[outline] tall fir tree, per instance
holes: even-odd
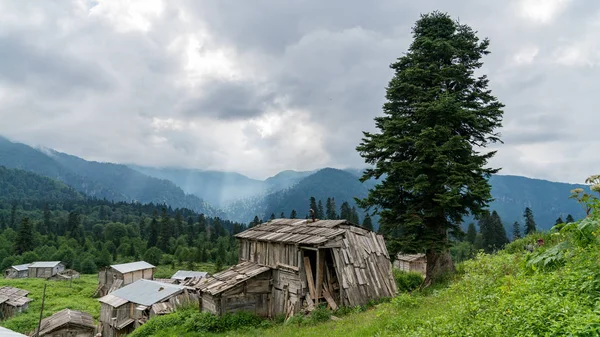
[[[560,215],[555,221],[555,225],[563,224],[564,222],[564,221]]]
[[[186,231],[188,246],[193,246],[193,243],[197,236],[196,229],[193,218],[190,215],[187,220]]]
[[[348,202],[343,202],[341,205],[340,209],[339,218],[343,220],[351,221],[352,217],[351,210],[350,206]]]
[[[297,217],[297,213],[295,209],[293,210],[292,210],[290,215],[290,219],[296,219]]]
[[[40,226],[40,231],[39,229],[40,234],[44,235],[54,230],[51,227],[51,212],[50,212],[48,203],[44,203],[43,217],[42,226]]]
[[[321,200],[319,200],[317,206],[317,218],[320,219],[325,219],[325,214],[323,205]]]
[[[16,220],[17,208],[17,204],[18,203],[14,202],[11,207],[10,218],[9,223],[9,227],[15,229],[16,227]]]
[[[372,222],[372,219],[368,212],[367,214],[366,212],[362,227],[368,230],[372,231],[374,230]]]
[[[572,215],[570,214],[568,214],[565,221],[567,222],[565,223],[570,223],[575,222],[575,221]]]
[[[518,221],[515,221],[513,224],[513,240],[517,240],[517,239],[521,238],[521,232],[520,225]]]
[[[317,216],[318,210],[318,206],[315,197],[311,196],[309,199],[309,209],[312,209],[315,215],[316,216]]]
[[[471,223],[469,223],[466,235],[466,240],[470,243],[474,245],[477,234],[477,230],[475,225],[472,221]]]
[[[285,216],[284,212],[281,212],[280,214],[280,218],[283,218],[281,219],[285,218]]]
[[[536,232],[536,225],[533,214],[532,210],[528,207],[526,207],[524,213],[525,224],[524,233],[526,235]]]
[[[184,233],[183,226],[183,217],[180,212],[178,208],[175,213],[174,221],[174,225],[173,236],[176,238],[183,234]]]
[[[24,253],[33,249],[33,239],[34,241],[33,232],[33,227],[28,217],[24,217],[22,220],[17,232],[17,234],[14,245],[14,250],[15,254],[20,255]]]
[[[169,250],[169,240],[173,237],[173,233],[172,222],[169,216],[168,216],[166,208],[162,208],[161,218],[160,221],[160,225],[159,238],[157,243],[157,247],[166,253],[170,253]]]
[[[157,219],[158,214],[157,214],[156,210],[154,210],[150,224],[150,228],[148,237],[147,248],[156,247],[159,237],[159,225]]]
[[[274,220],[275,218],[275,214],[273,213],[271,213],[270,220]]]
[[[385,235],[392,255],[401,250],[426,252],[427,266],[425,283],[434,282],[442,275],[455,270],[449,251],[451,243],[447,235],[460,230],[459,225],[465,215],[482,215],[492,198],[488,178],[500,169],[487,168],[488,161],[495,155],[495,151],[480,151],[490,144],[501,141],[496,129],[501,127],[503,105],[490,92],[486,75],[474,75],[483,64],[480,59],[488,53],[489,39],[480,40],[473,29],[452,19],[449,15],[437,12],[422,15],[413,28],[413,41],[407,53],[390,66],[396,74],[388,84],[383,116],[374,118],[380,133],[364,132],[364,137],[357,149],[366,162],[374,167],[364,171],[361,181],[387,176],[370,191],[368,197],[358,201],[361,208],[375,207],[380,216],[380,231]]]
[[[203,213],[198,216],[198,233],[202,233],[206,232],[207,229],[206,218]]]

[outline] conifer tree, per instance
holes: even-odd
[[[281,212],[280,214],[280,218],[283,218],[281,219],[285,218],[285,216],[284,212]]]
[[[160,225],[159,238],[157,244],[158,248],[164,252],[169,254],[169,239],[173,236],[172,223],[170,217],[169,217],[165,208],[162,208],[162,212],[160,221]]]
[[[555,221],[555,225],[558,225],[564,223],[564,221],[560,215]]]
[[[33,227],[28,217],[24,217],[22,220],[17,232],[17,236],[15,240],[14,246],[14,250],[15,254],[20,255],[27,251],[31,251],[33,246]]]
[[[205,214],[200,214],[198,218],[198,233],[202,233],[206,232],[207,228],[206,227],[206,219],[204,215]]]
[[[566,218],[566,221],[564,222],[569,223],[575,222],[574,218],[573,217],[571,214],[568,214]]]
[[[159,225],[157,219],[157,215],[156,209],[153,213],[152,219],[150,224],[150,228],[147,246],[147,248],[156,247],[159,237]]]
[[[474,223],[472,222],[470,223],[469,223],[466,236],[466,239],[469,243],[474,244],[475,244],[475,240],[477,235],[477,230]]]
[[[317,216],[318,208],[316,200],[312,195],[309,200],[309,209],[311,209],[315,212],[315,216]]]
[[[48,203],[45,203],[44,206],[43,216],[43,220],[42,225],[39,231],[42,235],[46,234],[53,231],[51,227],[51,214],[50,212]]]
[[[521,238],[521,231],[519,222],[515,221],[513,225],[513,240],[517,240],[517,239]]]
[[[322,202],[321,200],[318,201],[317,210],[317,218],[320,219],[325,219],[325,214]]]
[[[327,219],[333,219],[332,216],[332,215],[334,212],[334,208],[332,208],[332,204],[331,199],[329,196],[326,201],[326,211],[325,215]]]
[[[273,212],[270,217],[270,220],[274,220],[275,219],[275,215]]]
[[[178,237],[184,233],[183,226],[183,218],[178,208],[175,213],[174,221],[175,223],[173,237],[177,238]]]
[[[527,235],[536,232],[536,225],[533,214],[532,210],[528,207],[527,206],[524,212],[525,224],[524,234]]]
[[[374,228],[373,227],[372,220],[368,212],[365,216],[362,227],[363,227],[368,230],[373,231]]]
[[[500,169],[487,168],[488,161],[495,155],[495,151],[481,151],[485,146],[501,141],[496,131],[501,125],[503,104],[491,95],[486,75],[474,76],[482,65],[481,58],[488,53],[489,39],[480,40],[473,29],[438,11],[420,16],[412,31],[414,40],[406,53],[390,66],[396,74],[387,87],[386,102],[383,107],[384,116],[374,118],[380,133],[365,132],[363,139],[357,150],[373,168],[367,169],[360,180],[364,181],[386,177],[370,191],[367,198],[360,200],[359,205],[363,209],[375,208],[380,215],[380,232],[384,234],[392,256],[399,251],[425,251],[427,258],[426,285],[444,274],[455,270],[449,251],[451,243],[447,235],[460,230],[459,225],[465,215],[482,215],[491,199],[491,187],[487,179]]]
[[[292,210],[290,215],[290,219],[296,219],[297,215],[297,213],[295,209],[293,210]]]

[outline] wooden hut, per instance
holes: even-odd
[[[57,281],[67,281],[80,278],[80,273],[72,269],[68,269],[61,272],[60,272],[53,276],[48,278],[48,280]]]
[[[19,333],[16,332],[12,330],[10,330],[1,326],[0,327],[0,336],[5,337],[27,337],[26,335]]]
[[[49,317],[45,318],[41,321],[40,330],[39,334],[34,334],[33,337],[93,337],[96,331],[96,325],[93,318],[90,314],[78,311],[68,309],[64,309]]]
[[[4,277],[7,278],[11,279],[22,278],[27,278],[28,276],[28,268],[31,264],[20,264],[22,265],[18,265],[12,266],[4,270]]]
[[[392,265],[396,268],[408,272],[416,272],[422,274],[424,277],[426,273],[426,258],[425,254],[404,254],[400,253],[396,255],[396,259]]]
[[[383,237],[373,232],[356,226],[344,220],[321,220],[275,219],[235,235],[239,240],[239,264],[205,279],[197,284],[197,288],[201,293],[203,310],[217,314],[240,310],[250,311],[263,316],[272,317],[281,314],[290,316],[306,307],[311,310],[317,302],[325,302],[332,308],[363,305],[372,299],[394,296],[397,291],[392,272],[392,267]]]
[[[133,283],[141,279],[153,280],[156,267],[144,261],[138,261],[136,262],[113,265],[100,271],[98,277],[99,285],[95,295],[103,296],[116,290],[122,287]]]
[[[29,293],[28,291],[12,287],[6,286],[2,286],[0,289],[0,320],[9,318],[13,316],[18,313],[20,313],[27,309],[29,304],[33,299],[26,297]]]
[[[146,322],[150,318],[155,315],[160,315],[174,311],[178,306],[190,304],[197,305],[197,297],[194,293],[190,293],[186,287],[178,285],[170,284],[144,279],[141,279],[137,281],[112,292],[99,299],[101,303],[100,322],[100,329],[103,337],[116,337],[130,333],[135,329]]]
[[[53,276],[65,270],[65,264],[60,261],[39,261],[31,264],[28,268],[28,278],[48,278]]]

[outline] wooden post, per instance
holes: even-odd
[[[35,336],[39,336],[39,334],[41,327],[41,322],[42,320],[44,307],[45,297],[46,288],[47,284],[45,282],[44,287],[42,301],[40,313],[37,332]]]
[[[315,301],[317,305],[319,303],[319,299],[323,296],[322,291],[323,280],[324,260],[325,255],[323,250],[319,249],[317,252],[317,256],[316,287],[316,299]]]

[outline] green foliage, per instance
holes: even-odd
[[[410,292],[418,288],[423,282],[423,277],[420,273],[412,272],[408,272],[395,268],[393,270],[393,275],[399,292]]]
[[[524,214],[523,216],[525,220],[525,224],[524,233],[526,235],[533,233],[537,230],[537,225],[534,219],[533,213],[531,209],[529,207],[525,208]]]
[[[407,53],[390,66],[396,72],[387,88],[384,116],[374,118],[380,133],[365,132],[363,140],[357,149],[366,162],[375,167],[366,170],[360,181],[387,176],[358,204],[364,208],[374,207],[381,216],[380,231],[386,236],[392,255],[400,250],[409,251],[447,252],[449,245],[447,232],[457,232],[464,216],[470,214],[481,215],[491,199],[488,177],[499,170],[485,167],[496,151],[478,152],[473,147],[485,147],[500,140],[495,130],[501,126],[503,104],[496,99],[487,88],[487,76],[475,77],[474,72],[482,66],[481,58],[488,53],[489,40],[479,39],[471,28],[440,12],[421,15],[413,28],[413,41]],[[451,264],[441,263],[447,259],[436,258],[436,267],[430,270],[442,272],[453,269]],[[435,279],[439,275],[427,275]]]
[[[163,256],[163,252],[159,249],[156,247],[150,247],[144,254],[144,260],[149,263],[155,265],[156,265],[160,264]]]

